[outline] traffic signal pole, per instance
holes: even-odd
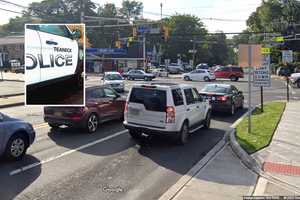
[[[143,66],[145,73],[146,71],[146,37],[144,33],[143,35]]]

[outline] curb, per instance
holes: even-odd
[[[206,155],[199,161],[184,175],[172,186],[163,194],[162,194],[158,200],[171,200],[175,198],[178,194],[184,187],[187,184],[208,164],[217,154],[223,150],[226,144],[228,144],[228,141],[230,133],[234,131],[234,129],[230,129],[225,133],[223,137]]]
[[[0,83],[1,81],[5,81],[18,82],[24,82],[26,81],[22,80],[14,79],[16,80],[12,79],[4,79],[2,80],[1,78]]]
[[[248,154],[238,143],[236,139],[236,126],[246,117],[248,113],[245,113],[242,117],[237,120],[232,126],[233,129],[234,127],[234,131],[230,132],[229,139],[229,143],[232,150],[245,166],[252,171],[262,177],[266,179],[270,182],[290,191],[299,193],[300,195],[300,187],[286,182],[281,180],[278,178],[273,176],[269,173],[263,171],[262,168],[262,162],[256,158],[253,157]],[[257,106],[256,106],[250,111],[253,112],[254,110]]]

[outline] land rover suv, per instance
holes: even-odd
[[[189,133],[192,133],[203,127],[209,129],[211,117],[211,107],[208,102],[203,100],[196,89],[189,85],[168,83],[151,83],[149,84],[135,84],[130,91],[126,102],[124,114],[124,127],[129,130],[129,134],[135,139],[141,137],[142,134],[151,135],[159,135],[172,137],[180,144],[185,144],[187,141]]]

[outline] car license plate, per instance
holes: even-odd
[[[62,116],[62,112],[54,112],[54,115],[57,116],[61,117]]]
[[[139,109],[134,108],[130,108],[129,110],[132,115],[139,115],[140,111]]]

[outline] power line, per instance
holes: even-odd
[[[7,9],[1,8],[0,9],[1,10],[14,13],[19,14],[25,14],[21,12],[20,12]]]
[[[18,7],[27,8],[28,8],[28,7],[18,4],[8,1],[4,0],[0,0],[0,2],[2,2],[13,5]]]

